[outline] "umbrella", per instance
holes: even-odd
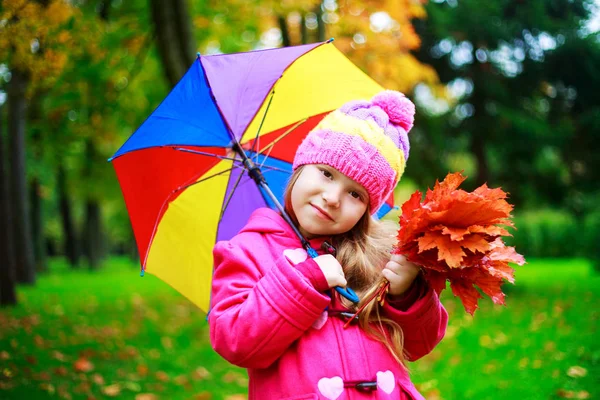
[[[139,252],[142,269],[159,277],[204,310],[208,312],[213,265],[212,249],[217,241],[230,239],[244,226],[253,210],[267,206],[280,210],[285,186],[291,174],[295,150],[307,134],[323,117],[349,100],[369,98],[384,89],[345,57],[330,40],[322,43],[232,54],[199,56],[184,76],[162,102],[111,158],[124,196]],[[377,214],[381,217],[394,206],[391,197]]]

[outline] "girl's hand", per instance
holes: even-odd
[[[390,283],[389,289],[388,293],[392,295],[401,295],[410,287],[420,271],[420,267],[413,263],[408,261],[403,255],[395,255],[397,254],[391,256],[391,258],[382,271],[383,275]]]
[[[335,257],[329,254],[321,255],[313,259],[317,263],[324,275],[330,288],[337,286],[346,287],[347,283],[342,267]]]

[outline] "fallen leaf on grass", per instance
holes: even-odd
[[[556,393],[560,398],[581,399],[587,399],[591,398],[589,392],[585,391],[577,391],[577,392],[569,390],[562,389],[558,389]]]
[[[55,389],[54,385],[47,383],[41,383],[39,386],[41,389],[49,393],[49,394],[53,394],[55,393]]]
[[[194,400],[210,400],[212,397],[211,393],[207,392],[203,392],[199,393],[194,396]]]
[[[162,382],[168,382],[170,379],[169,375],[166,373],[162,371],[158,371],[155,375],[156,379],[157,379]]]
[[[35,335],[34,338],[34,344],[39,348],[43,348],[45,344],[45,342],[43,338],[39,335]]]
[[[164,348],[168,350],[169,350],[173,348],[173,341],[171,337],[162,337],[161,339],[161,343]]]
[[[568,369],[567,374],[569,376],[575,378],[585,377],[587,374],[587,369],[584,368],[580,366],[572,366]]]
[[[37,363],[37,358],[34,356],[29,355],[25,357],[25,360],[32,365],[36,365]]]
[[[52,352],[52,357],[55,359],[59,361],[64,362],[66,361],[66,358],[64,354],[56,350]]]
[[[529,359],[527,357],[520,359],[518,366],[519,364],[519,368],[524,369],[528,367],[529,363]]]
[[[152,359],[159,359],[161,356],[161,352],[156,349],[152,349],[148,352],[148,356]]]
[[[158,396],[154,394],[150,393],[142,393],[135,396],[135,400],[158,400]]]
[[[165,388],[161,383],[149,383],[148,385],[147,383],[147,388],[153,391],[158,392],[164,392]]]
[[[232,395],[225,397],[225,400],[247,400],[247,395],[241,394],[235,394],[233,395]]]
[[[63,377],[68,375],[68,371],[66,367],[62,366],[60,366],[54,369],[54,374],[58,376],[63,376]]]
[[[43,371],[38,374],[33,374],[33,378],[34,380],[49,381],[51,380],[51,376],[48,372],[44,371]]]
[[[240,386],[247,386],[248,382],[248,378],[240,373],[231,371],[230,371],[223,375],[222,380],[225,383],[235,383],[239,385]]]
[[[79,358],[73,365],[75,371],[80,372],[89,372],[93,370],[94,366],[88,359],[84,358]]]
[[[136,369],[138,374],[143,377],[147,375],[149,370],[149,368],[145,365],[141,364],[136,367]]]
[[[192,378],[196,380],[202,380],[208,378],[210,375],[210,373],[206,368],[202,367],[197,367],[192,374]]]
[[[0,354],[0,360],[9,360],[11,358],[9,353],[5,351],[1,351]]]
[[[104,379],[100,374],[96,373],[92,375],[92,381],[98,385],[103,385],[105,384],[105,380]]]
[[[118,396],[120,394],[121,390],[121,385],[119,384],[114,384],[107,386],[103,387],[102,392],[106,395],[112,397]]]
[[[124,388],[133,392],[139,392],[141,391],[141,387],[138,383],[134,382],[127,382],[124,384]]]
[[[73,388],[73,392],[79,394],[90,394],[91,389],[91,385],[87,382],[82,382]]]
[[[424,394],[428,400],[440,400],[442,399],[441,394],[439,389],[432,389],[430,390],[424,393]]]

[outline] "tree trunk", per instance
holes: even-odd
[[[38,178],[34,178],[30,187],[30,197],[32,224],[32,232],[35,264],[37,272],[42,272],[47,271],[47,257],[45,243],[45,238],[43,226],[43,205],[41,195],[41,185]]]
[[[66,174],[63,164],[60,164],[58,172],[57,185],[62,226],[63,230],[64,250],[66,256],[72,268],[76,268],[79,266],[80,250],[79,241],[75,229],[72,213],[72,208],[67,191]]]
[[[175,26],[177,30],[179,49],[180,63],[184,66],[184,74],[195,59],[197,50],[195,40],[193,35],[192,20],[189,15],[186,0],[173,0],[167,3],[172,6],[175,10],[176,21]]]
[[[151,16],[154,27],[158,50],[162,63],[166,78],[172,87],[178,82],[187,70],[194,59],[196,45],[192,34],[191,21],[185,0],[150,0]]]
[[[13,237],[12,232],[12,221],[10,209],[10,202],[8,174],[7,168],[8,166],[4,139],[3,124],[3,108],[0,104],[0,306],[11,305],[16,304],[15,278],[14,273],[15,269],[13,247],[12,241]]]
[[[321,3],[319,3],[315,8],[315,12],[317,19],[317,40],[318,42],[322,42],[326,40],[326,30],[325,23],[323,19],[323,8]]]
[[[102,20],[107,21],[109,17],[112,0],[104,0],[106,1],[101,1],[99,2],[97,10],[98,14]]]
[[[86,204],[86,210],[85,225],[83,230],[84,234],[84,246],[86,257],[88,261],[90,269],[98,269],[103,255],[103,234],[101,220],[101,209],[99,203],[89,198]]]
[[[98,199],[100,194],[96,193],[92,190],[87,195],[85,208],[84,225],[82,229],[82,238],[84,254],[91,269],[96,269],[100,266],[100,262],[103,257],[103,248],[104,250],[101,210],[100,203]],[[85,155],[86,163],[83,170],[83,178],[87,180],[91,180],[94,166],[98,161],[99,155],[92,139],[88,137],[85,147]]]
[[[291,42],[290,37],[287,21],[285,17],[286,16],[280,15],[278,17],[278,22],[280,29],[282,37],[282,45],[283,47],[287,47],[291,46]]]
[[[10,175],[11,179],[10,183],[12,195],[12,210],[14,211],[13,232],[15,240],[14,244],[15,252],[16,278],[18,283],[31,284],[35,283],[35,270],[32,245],[32,241],[26,182],[25,139],[26,103],[25,94],[28,78],[25,74],[17,70],[13,70],[11,80],[8,86],[8,105],[9,109],[8,130],[10,141],[11,165]]]
[[[309,43],[309,37],[308,29],[306,25],[306,21],[305,16],[306,15],[302,14],[301,19],[301,23],[300,27],[301,33],[301,44],[305,44]]]
[[[485,149],[485,131],[477,131],[472,134],[471,150],[476,158],[477,170],[476,185],[479,186],[485,183],[489,182],[489,171],[487,159],[487,155]]]

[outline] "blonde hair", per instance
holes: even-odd
[[[345,298],[340,297],[342,303],[346,308],[356,311],[377,292],[383,279],[381,271],[390,258],[391,251],[396,241],[397,226],[390,221],[377,221],[370,216],[370,211],[369,208],[357,223],[350,231],[332,237],[332,245],[337,249],[336,258],[342,266],[349,287],[353,289],[361,300],[357,306]],[[404,365],[405,358],[403,352],[403,333],[401,327],[391,319],[382,314],[379,302],[373,300],[359,313],[359,325],[368,335],[384,344],[389,351],[400,364]],[[298,221],[293,211],[291,203],[291,191],[303,168],[302,166],[295,170],[290,179],[284,195],[285,207],[293,222],[297,225]]]

